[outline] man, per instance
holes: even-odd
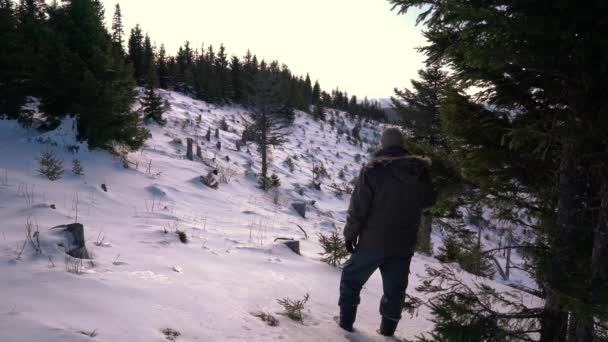
[[[401,316],[402,306],[408,281],[410,262],[414,252],[422,209],[434,205],[435,195],[430,178],[427,161],[410,155],[404,148],[404,137],[398,128],[388,128],[383,133],[381,139],[382,148],[367,165],[362,168],[350,202],[344,236],[347,250],[352,254],[351,258],[345,263],[341,279],[339,304],[340,308],[339,326],[348,331],[352,331],[360,298],[360,291],[371,275],[379,268],[382,276],[384,294],[380,303],[380,313],[382,317],[379,333],[386,336],[393,336]]]

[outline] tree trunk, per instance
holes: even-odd
[[[187,159],[192,160],[193,160],[193,141],[191,138],[187,138],[187,151],[186,155]]]
[[[548,293],[545,299],[545,304],[541,319],[541,334],[539,342],[562,342],[566,341],[568,321],[568,313],[564,311],[563,307],[557,304],[554,294]]]
[[[544,277],[544,284],[547,294],[541,322],[541,331],[540,342],[566,342],[568,321],[568,312],[559,301],[558,293],[561,282],[565,281],[565,276],[568,271],[569,258],[568,247],[569,241],[568,237],[577,226],[576,215],[577,197],[579,196],[577,180],[577,149],[575,141],[567,138],[563,140],[560,165],[558,170],[559,178],[557,186],[557,205],[554,225],[549,228],[549,237],[551,251],[549,255],[548,268]]]
[[[421,219],[418,231],[417,243],[416,247],[416,251],[429,255],[432,255],[433,250],[431,237],[432,231],[432,214],[425,211],[421,217]]]
[[[267,148],[266,144],[263,143],[261,147],[261,154],[262,160],[261,171],[262,187],[263,191],[268,189],[267,178],[267,171],[268,167],[267,162]]]
[[[603,305],[605,306],[608,302],[608,261],[608,181],[604,177],[604,183],[600,191],[601,201],[600,209],[598,221],[594,228],[593,240],[594,242],[592,256],[592,303],[594,303],[593,313],[596,315]]]

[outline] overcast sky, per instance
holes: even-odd
[[[308,72],[313,80],[318,79],[323,89],[328,91],[338,86],[353,96],[376,98],[392,96],[394,87],[408,86],[410,79],[416,77],[416,71],[422,67],[423,56],[415,51],[415,47],[425,44],[419,28],[415,26],[415,15],[397,16],[386,0],[154,0],[102,0],[106,10],[106,23],[110,26],[115,4],[120,3],[127,40],[130,29],[139,23],[157,45],[164,43],[169,53],[173,54],[184,41],[189,40],[193,47],[212,44],[216,50],[222,42],[230,55],[243,56],[247,49],[267,60],[276,59],[288,65],[294,74],[304,75]]]

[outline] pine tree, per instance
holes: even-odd
[[[260,177],[261,181],[260,188],[267,191],[270,187],[268,175],[268,154],[271,147],[283,144],[286,140],[286,135],[283,131],[289,124],[284,115],[283,111],[285,110],[279,98],[278,79],[268,72],[261,72],[256,75],[255,84],[255,92],[252,105],[252,112],[249,120],[246,120],[246,128],[243,135],[246,140],[257,144],[261,157],[261,172]]]
[[[122,14],[120,4],[116,3],[115,10],[112,22],[112,41],[121,53],[124,51],[124,43],[123,39],[124,35],[124,27],[122,21]]]
[[[166,120],[162,116],[162,115],[166,109],[166,106],[161,97],[156,90],[158,82],[156,78],[156,74],[152,69],[149,73],[149,75],[144,93],[144,97],[140,101],[143,110],[145,122],[154,121],[160,125],[166,124]]]
[[[134,76],[139,85],[143,85],[147,76],[145,72],[144,40],[143,33],[138,23],[131,31],[128,43],[128,58],[129,62],[133,65],[134,71]]]
[[[413,90],[406,89],[402,90],[395,89],[396,97],[391,98],[393,106],[400,118],[401,124],[405,130],[411,132],[413,139],[419,143],[427,143],[433,146],[438,145],[445,145],[440,125],[440,116],[439,109],[441,104],[444,100],[447,92],[450,88],[451,84],[450,80],[446,72],[441,70],[440,64],[432,64],[425,69],[417,71],[421,80],[411,80]]]
[[[312,104],[317,104],[321,99],[321,91],[320,86],[318,80],[316,80],[312,90],[312,91],[311,95],[312,99],[311,98]]]
[[[53,54],[49,55],[44,66],[45,85],[40,94],[42,111],[62,115],[69,113],[77,113],[78,134],[80,139],[87,140],[91,148],[101,147],[108,148],[118,143],[130,149],[136,149],[142,145],[147,134],[145,130],[138,126],[139,122],[137,113],[132,112],[130,108],[135,99],[134,84],[131,69],[126,65],[122,56],[118,54],[113,46],[110,35],[103,24],[103,7],[98,1],[86,0],[65,1],[63,6],[55,9],[49,19],[54,30],[59,30],[64,35],[65,45],[57,44]],[[64,69],[50,63],[57,61],[64,63]],[[56,102],[59,97],[63,102]]]
[[[18,20],[11,0],[1,0],[0,3],[0,116],[5,115],[14,118],[19,118],[21,111],[21,107],[25,102],[26,90],[23,86],[21,80],[24,79],[24,67],[21,56],[23,43],[18,31]]]
[[[310,77],[309,78],[309,74],[306,74],[306,76],[304,84],[302,98],[303,96],[304,100],[307,110],[310,110],[310,106],[312,103],[312,97],[313,90]]]
[[[529,229],[536,234],[535,245],[526,250],[545,303],[541,313],[535,317],[540,324],[539,341],[591,341],[605,329],[601,323],[607,320],[608,295],[605,290],[608,281],[608,166],[601,151],[607,150],[605,109],[608,101],[604,85],[608,70],[596,66],[606,64],[608,54],[596,52],[605,46],[601,37],[593,32],[608,32],[608,23],[602,19],[605,3],[601,1],[586,2],[584,6],[568,1],[510,3],[506,6],[497,6],[493,3],[452,0],[437,2],[421,0],[390,0],[403,13],[414,6],[429,8],[418,17],[428,29],[425,33],[430,45],[422,49],[430,62],[442,61],[450,66],[457,81],[467,85],[481,87],[477,98],[450,91],[440,109],[442,125],[462,152],[461,168],[468,181],[478,183],[483,192],[495,197],[493,208],[513,208],[500,211],[505,219],[521,225],[521,220],[511,211],[526,212],[539,220]],[[515,308],[509,317],[522,317],[523,308]]]
[[[223,101],[227,100],[232,97],[232,92],[230,79],[229,74],[227,57],[225,51],[225,47],[221,44],[217,56],[214,62],[215,72],[217,76],[217,94],[219,98]]]
[[[232,56],[230,64],[230,76],[232,84],[232,95],[230,99],[236,103],[241,103],[244,99],[244,85],[242,65],[240,61],[237,56]]]
[[[158,55],[157,64],[157,71],[159,83],[159,87],[163,89],[168,89],[170,76],[169,73],[169,69],[166,52],[164,44],[161,44]]]
[[[152,46],[151,40],[148,34],[146,34],[144,39],[143,52],[143,71],[146,76],[146,81],[148,81],[152,72],[156,73],[155,61],[154,54],[154,50]],[[156,79],[156,76],[153,77]]]
[[[313,118],[316,120],[325,121],[326,115],[325,109],[322,103],[318,103],[314,106],[313,113]]]

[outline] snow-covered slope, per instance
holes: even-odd
[[[125,169],[120,159],[104,151],[90,151],[74,139],[73,122],[66,119],[57,130],[43,134],[21,128],[13,120],[0,122],[0,341],[88,341],[94,334],[97,341],[167,341],[163,329],[171,328],[180,333],[176,341],[385,341],[374,332],[379,322],[378,305],[382,290],[379,274],[375,274],[364,289],[357,324],[360,333],[346,335],[331,319],[336,315],[340,270],[320,262],[317,234],[342,229],[349,197],[337,198],[329,185],[347,183],[355,177],[371,146],[350,143],[327,124],[316,123],[307,114],[298,112],[287,144],[273,150],[271,172],[278,174],[282,184],[278,193],[264,193],[256,187],[255,173],[259,171],[259,159],[254,145],[236,152],[235,143],[240,137],[243,109],[239,107],[218,107],[171,92],[162,92],[171,105],[166,126],[150,126],[152,136],[143,150],[129,154],[130,168]],[[76,265],[64,257],[62,232],[49,228],[77,221],[84,224],[88,247],[94,261]],[[310,296],[302,325],[279,314],[280,326],[269,327],[250,313],[261,310],[275,313],[283,311],[275,300],[286,297],[300,300],[307,292]],[[48,149],[64,160],[65,173],[62,179],[52,182],[37,174],[37,156]],[[418,316],[403,319],[398,329],[398,335],[410,338],[429,329],[428,313],[423,307]],[[230,182],[214,190],[202,184],[199,177],[208,173],[215,161],[220,168],[236,172]],[[309,188],[312,161],[324,163],[330,178],[323,179],[322,192]],[[416,255],[413,260],[409,291],[413,291],[427,264],[438,264],[433,258]],[[186,140],[189,136],[201,144],[203,160],[190,161],[185,158]],[[302,257],[293,253],[278,241],[277,237],[301,239]],[[290,205],[295,201],[315,201],[304,220]],[[42,250],[39,254],[26,239],[26,224],[32,223]],[[361,134],[371,142],[377,141],[379,127],[365,124]],[[215,129],[224,117],[230,130],[220,131],[221,151],[216,146]],[[343,130],[351,130],[355,123],[339,112],[336,118]],[[79,159],[85,169],[82,177],[70,172],[72,159]],[[187,245],[180,242],[175,230],[184,231],[189,239]],[[294,162],[293,173],[284,162],[289,156]],[[210,143],[204,138],[209,126],[212,130]],[[77,267],[81,275],[65,271]],[[306,240],[298,225],[308,233]],[[502,290],[506,288],[498,283],[491,283]],[[341,169],[345,179],[338,177]]]

